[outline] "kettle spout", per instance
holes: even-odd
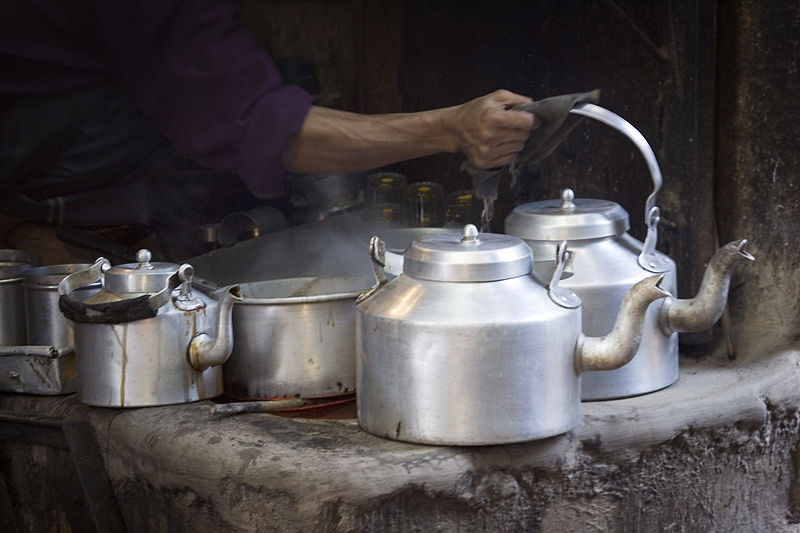
[[[659,318],[660,327],[665,335],[671,335],[676,332],[698,331],[711,328],[723,313],[727,301],[731,277],[734,267],[743,262],[753,261],[754,257],[746,251],[747,239],[727,243],[717,251],[708,264],[699,289],[695,297],[691,299],[667,298],[660,311]]]
[[[580,333],[576,353],[576,359],[579,372],[590,370],[612,370],[620,367],[629,362],[637,352],[641,339],[646,312],[650,304],[657,299],[669,297],[670,293],[659,286],[665,277],[661,274],[649,277],[639,282],[631,288],[622,303],[617,316],[614,327],[610,333],[602,337],[587,337]]]
[[[233,303],[242,299],[238,285],[234,285],[221,292],[218,303],[218,311],[216,336],[214,337],[204,332],[198,333],[191,341],[188,348],[188,356],[190,364],[196,371],[203,371],[212,366],[222,365],[229,358],[233,347],[232,314]]]

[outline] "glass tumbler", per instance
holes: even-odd
[[[473,190],[469,189],[464,189],[451,192],[447,194],[446,211],[446,219],[447,223],[457,226],[462,226],[466,224],[473,224],[480,227],[481,219],[482,203],[476,196]]]
[[[407,188],[407,181],[404,175],[392,172],[377,172],[367,176],[364,189],[366,218],[370,221],[377,222],[385,222],[403,226],[406,222],[404,204],[405,193]]]
[[[428,181],[422,181],[413,183],[409,185],[406,195],[406,201],[407,221],[409,226],[414,227],[440,227],[444,225],[445,219],[445,208],[444,189],[440,183]]]

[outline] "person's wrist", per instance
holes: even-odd
[[[450,153],[458,153],[463,152],[462,147],[462,138],[458,126],[459,106],[451,106],[453,107],[442,108],[438,110],[437,125],[436,129],[439,133],[442,151]]]

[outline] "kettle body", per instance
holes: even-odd
[[[579,414],[579,376],[573,355],[581,325],[580,309],[563,309],[552,302],[543,287],[529,274],[498,281],[465,283],[423,280],[401,274],[357,308],[356,386],[359,423],[368,432],[391,439],[430,444],[474,445],[526,441],[560,434],[577,425]]]
[[[580,418],[580,374],[585,370],[608,370],[628,362],[637,350],[646,309],[650,303],[668,295],[659,285],[661,278],[657,275],[636,285],[625,298],[612,332],[600,339],[583,335],[580,301],[570,290],[560,287],[558,274],[545,286],[532,272],[532,250],[520,239],[504,235],[479,234],[474,225],[466,225],[462,234],[437,234],[417,239],[403,254],[403,273],[388,281],[385,274],[385,245],[375,236],[370,242],[377,285],[357,302],[356,339],[357,411],[360,426],[370,433],[391,439],[430,444],[465,445],[499,444],[544,438],[570,431]],[[564,267],[567,251],[559,251],[556,272]]]
[[[581,298],[583,333],[590,336],[605,336],[613,329],[617,313],[628,291],[637,283],[653,275],[640,266],[637,259],[642,249],[642,243],[627,233],[594,239],[569,240],[571,256],[560,285],[573,291]],[[601,400],[628,397],[656,391],[668,387],[679,379],[678,334],[666,335],[659,326],[659,314],[663,301],[659,300],[648,307],[638,351],[630,362],[618,369],[607,371],[586,371],[581,377],[581,400]],[[555,261],[555,244],[550,242],[526,241],[533,248],[535,257],[552,259],[534,262],[534,270],[542,277],[549,276]],[[677,291],[676,265],[670,258],[656,251],[664,268],[662,288],[673,294]]]
[[[675,262],[657,250],[657,228],[660,218],[656,197],[662,186],[661,172],[654,153],[644,136],[629,122],[607,109],[589,103],[576,105],[569,113],[591,118],[607,125],[628,137],[640,151],[647,165],[654,188],[646,200],[644,220],[647,234],[644,244],[628,234],[630,226],[628,213],[618,204],[606,200],[575,199],[572,189],[563,189],[561,200],[548,200],[523,204],[514,208],[505,221],[505,233],[523,238],[537,253],[539,270],[551,270],[556,246],[565,240],[571,251],[571,264],[566,266],[562,285],[575,291],[583,302],[584,333],[591,335],[603,335],[613,327],[613,320],[626,292],[636,283],[654,274],[664,275],[663,287],[674,295],[676,290]],[[651,392],[668,386],[678,380],[678,348],[676,335],[664,335],[659,328],[659,308],[663,302],[655,302],[648,310],[639,351],[631,362],[621,368],[605,373],[587,372],[582,379],[582,400],[593,400],[619,398]]]
[[[212,328],[209,312],[213,315],[213,309],[204,308],[186,313],[178,311],[170,301],[169,308],[160,310],[160,314],[152,318],[113,324],[74,322],[74,329],[78,374],[78,399],[86,405],[110,407],[139,407],[186,403],[216,397],[223,393],[222,366],[214,366],[201,371],[194,369],[188,361],[187,347],[198,332]]]
[[[660,211],[655,201],[662,184],[662,176],[654,152],[642,134],[628,122],[610,111],[590,103],[577,104],[570,112],[597,120],[625,134],[641,152],[650,173],[653,189],[645,201],[644,222],[647,232],[644,243],[627,234],[630,227],[628,212],[612,201],[593,199],[575,199],[572,189],[563,189],[560,200],[545,200],[516,206],[505,220],[505,232],[523,239],[531,246],[537,259],[534,269],[541,277],[553,272],[558,261],[556,250],[561,246],[568,246],[571,252],[569,264],[565,265],[561,285],[574,291],[582,300],[583,332],[587,335],[603,335],[614,326],[613,318],[622,303],[625,292],[653,274],[661,275],[664,289],[675,295],[677,279],[675,262],[656,249]],[[746,239],[725,244],[710,260],[697,295],[693,299],[681,300],[669,297],[650,305],[646,315],[639,349],[632,361],[618,369],[607,372],[587,372],[582,376],[582,400],[614,399],[652,392],[668,386],[678,379],[679,354],[677,331],[697,331],[711,327],[722,314],[727,300],[732,269],[737,263],[754,260],[745,250]]]
[[[167,263],[150,263],[150,253],[145,250],[139,252],[139,263],[111,267],[107,260],[100,258],[88,269],[66,276],[59,285],[61,311],[73,323],[78,374],[78,397],[84,404],[108,407],[138,407],[186,403],[215,397],[223,392],[221,366],[232,350],[231,311],[233,301],[240,299],[237,286],[223,292],[218,300],[191,288],[193,270],[190,265],[175,265]],[[104,288],[82,302],[70,296],[82,287],[100,280]]]
[[[548,279],[556,269],[559,246],[569,246],[571,256],[558,275],[560,285],[578,295],[582,301],[583,333],[589,336],[607,335],[615,326],[615,318],[623,303],[627,291],[653,274],[658,272],[662,277],[662,288],[673,294],[676,290],[677,279],[675,262],[654,248],[657,215],[650,220],[648,239],[643,243],[627,233],[629,222],[627,213],[617,204],[603,200],[575,199],[571,190],[567,189],[562,194],[562,200],[534,202],[517,206],[506,219],[506,232],[524,239],[531,247],[536,258],[533,268],[539,278]],[[754,259],[745,250],[747,240],[730,242],[720,248],[709,261],[697,294],[691,299],[676,299],[671,296],[650,305],[644,320],[641,343],[633,360],[620,368],[606,372],[587,371],[582,377],[582,400],[599,400],[621,398],[657,391],[677,382],[679,372],[678,331],[698,331],[709,328],[719,319],[726,305],[732,271],[736,264]]]

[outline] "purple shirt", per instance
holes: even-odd
[[[290,138],[299,130],[312,102],[312,96],[295,85],[283,85],[274,62],[259,46],[245,25],[236,20],[237,0],[0,0],[0,95],[42,93],[83,89],[114,80],[123,81],[130,89],[141,110],[177,148],[203,166],[238,173],[252,192],[260,196],[273,196],[284,192],[284,156]]]

